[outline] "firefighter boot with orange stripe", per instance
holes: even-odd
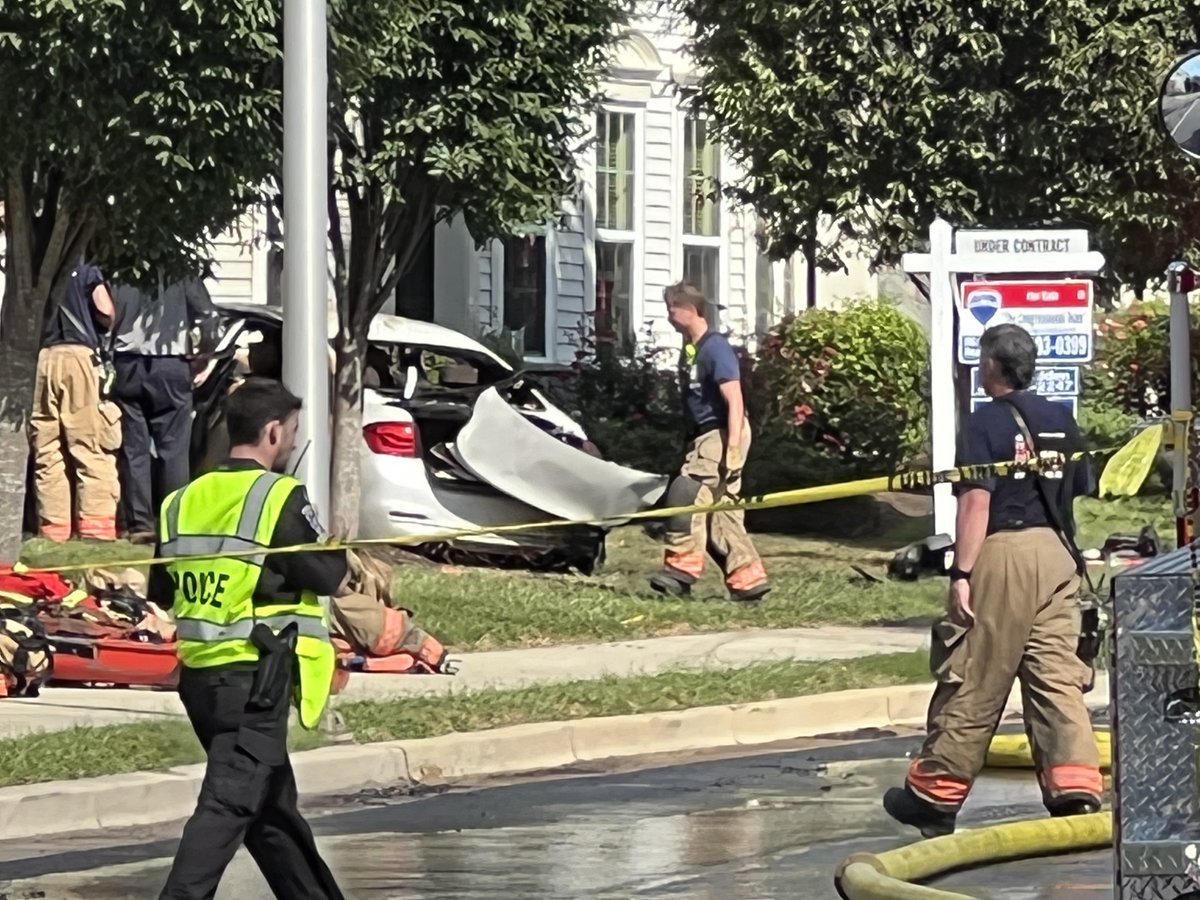
[[[704,558],[703,553],[679,552],[668,549],[664,555],[664,565],[661,571],[650,577],[649,582],[651,589],[660,594],[671,597],[686,597],[690,595],[691,587],[703,572]]]
[[[1100,811],[1103,788],[1103,777],[1097,766],[1065,764],[1049,766],[1037,773],[1042,792],[1044,805],[1052,817],[1062,817],[1094,813]]]
[[[885,810],[897,821],[918,828],[924,837],[933,837],[953,833],[956,817],[970,790],[971,782],[951,774],[939,763],[933,760],[917,757],[910,766],[903,789],[890,789],[885,795],[883,803]]]
[[[923,837],[930,838],[952,834],[955,830],[957,813],[941,810],[917,795],[907,785],[903,788],[891,788],[884,794],[883,805],[886,812],[894,819],[902,824],[917,828]]]
[[[771,589],[763,564],[756,556],[753,561],[731,572],[726,579],[726,586],[730,597],[733,601],[743,603],[758,603]]]

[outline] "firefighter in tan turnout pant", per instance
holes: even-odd
[[[47,324],[38,361],[31,419],[31,447],[34,458],[34,481],[41,537],[60,542],[70,539],[73,532],[82,538],[113,541],[116,537],[116,511],[119,493],[115,454],[121,443],[120,414],[115,404],[102,397],[102,375],[99,364],[101,345],[116,316],[113,301],[99,268],[80,260],[71,274],[63,300]],[[74,511],[72,500],[72,474],[75,488]]]
[[[1083,564],[1074,547],[1072,499],[1090,490],[1091,474],[1086,462],[1061,462],[1084,447],[1070,410],[1028,391],[1035,373],[1036,347],[1028,333],[1016,325],[999,325],[987,330],[981,340],[981,376],[992,401],[971,415],[960,443],[958,465],[1057,459],[1061,465],[959,483],[955,557],[946,616],[933,627],[930,666],[938,682],[929,708],[927,740],[910,767],[905,787],[888,790],[883,802],[889,814],[928,837],[953,832],[957,813],[981,770],[1015,678],[1021,682],[1026,732],[1030,739],[1045,806],[1054,817],[1098,811],[1103,787],[1096,744],[1082,693],[1091,682],[1091,668],[1078,655],[1082,613],[1076,596]]]
[[[679,475],[670,485],[666,497],[667,506],[687,506],[737,496],[741,486],[742,469],[751,444],[750,425],[745,416],[738,358],[725,337],[709,329],[706,318],[707,300],[695,287],[680,283],[664,290],[670,322],[694,346],[694,359],[683,363],[683,393],[692,427],[691,441]],[[664,569],[649,580],[651,588],[667,596],[685,596],[703,571],[706,549],[721,566],[731,599],[743,602],[757,602],[770,590],[764,566],[744,526],[742,510],[722,510],[710,514],[677,516],[669,519]]]

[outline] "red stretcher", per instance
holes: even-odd
[[[51,634],[47,636],[53,650],[53,673],[50,679],[51,684],[104,684],[123,687],[130,686],[150,686],[172,689],[177,688],[179,667],[174,643],[155,643],[115,638],[97,638]]]
[[[54,654],[52,684],[76,684],[109,685],[116,687],[146,686],[172,690],[177,689],[179,670],[175,643],[155,643],[133,640],[48,634]],[[345,687],[352,672],[376,674],[455,674],[455,668],[449,664],[437,673],[412,655],[401,653],[386,657],[365,657],[357,654],[340,640],[334,640],[339,654],[331,692],[340,693]]]

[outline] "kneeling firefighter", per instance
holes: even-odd
[[[241,843],[250,851],[276,898],[283,900],[339,900],[343,896],[316,846],[311,830],[297,809],[297,788],[287,749],[289,710],[294,702],[303,728],[317,728],[327,703],[336,664],[323,597],[344,594],[349,578],[345,551],[319,551],[195,560],[169,558],[290,546],[321,541],[322,530],[302,484],[281,472],[293,451],[301,402],[276,381],[250,379],[225,400],[231,448],[228,461],[167,497],[161,510],[158,556],[167,560],[151,569],[151,597],[175,610],[180,664],[179,694],[209,761],[195,812],[186,825],[161,900],[205,900],[214,896],[223,873]]]
[[[1086,461],[1071,458],[1084,449],[1081,434],[1069,410],[1028,390],[1034,378],[1037,349],[1031,336],[1019,326],[1006,324],[987,329],[981,340],[980,377],[991,400],[971,415],[960,439],[958,466],[1038,460],[1037,471],[1015,471],[1000,477],[965,477],[957,486],[956,546],[946,615],[932,627],[931,668],[938,682],[928,712],[928,737],[909,769],[905,786],[887,791],[883,807],[894,818],[930,837],[954,832],[957,814],[986,761],[987,751],[1016,677],[1022,685],[1025,729],[1030,740],[1045,805],[1053,816],[1091,813],[1100,809],[1103,783],[1095,740],[1084,698],[1093,678],[1086,640],[1081,642],[1081,608],[1077,594],[1086,567],[1074,543],[1073,498],[1091,491],[1092,473]]]

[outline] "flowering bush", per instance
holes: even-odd
[[[791,432],[795,444],[817,445],[827,457],[835,457],[850,471],[882,472],[902,464],[922,447],[927,431],[927,407],[920,388],[928,360],[927,338],[916,323],[887,301],[854,302],[841,309],[813,309],[781,322],[763,341],[754,375],[754,392],[762,410],[761,419],[765,428]]]
[[[1096,354],[1094,362],[1084,370],[1084,391],[1089,400],[1118,409],[1132,416],[1160,415],[1169,404],[1169,318],[1166,307],[1162,303],[1151,301],[1132,305],[1126,309],[1103,313],[1095,322]]]
[[[1094,363],[1085,367],[1079,417],[1080,424],[1093,448],[1116,447],[1130,437],[1134,425],[1141,420],[1167,415],[1170,407],[1170,335],[1168,306],[1162,301],[1150,300],[1098,315],[1095,324],[1096,349]],[[1200,370],[1200,317],[1200,308],[1192,307],[1192,340],[1193,384]]]

